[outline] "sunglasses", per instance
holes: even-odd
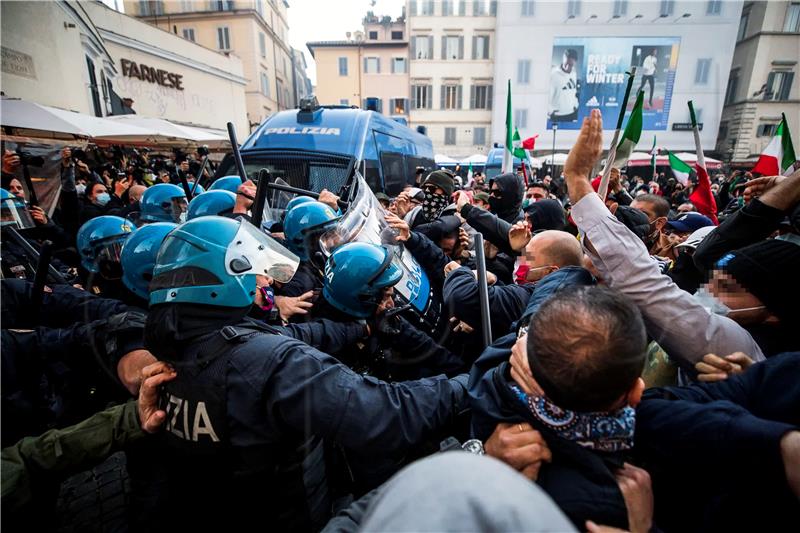
[[[493,196],[499,199],[500,198],[502,198],[502,191],[501,191],[498,189],[491,189],[489,192],[490,196]]]

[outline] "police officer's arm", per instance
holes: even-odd
[[[443,251],[424,234],[413,230],[405,244],[407,248],[425,271],[432,286],[438,287],[442,285],[444,281],[443,271],[444,267],[449,261]]]
[[[397,334],[385,336],[390,346],[402,353],[395,358],[401,361],[405,358],[413,360],[423,359],[419,364],[414,365],[418,370],[417,376],[427,377],[444,373],[450,377],[466,371],[465,364],[462,359],[405,320],[401,318]]]
[[[365,338],[368,334],[366,325],[354,322],[343,323],[325,319],[318,319],[310,322],[295,324],[289,324],[283,327],[275,327],[287,336],[300,340],[313,347],[323,352],[335,355],[354,343]]]
[[[389,383],[357,374],[328,355],[297,341],[286,339],[276,357],[272,358],[263,392],[269,403],[266,412],[275,426],[302,432],[308,429],[317,435],[334,440],[357,453],[387,453],[403,451],[422,441],[425,436],[448,422],[459,412],[467,408],[466,387],[466,374],[449,380],[444,376],[400,383]],[[266,336],[258,341],[266,343],[260,350],[275,350],[272,342]]]
[[[511,228],[512,224],[489,212],[469,204],[462,206],[461,213],[469,225],[484,236],[484,238],[496,246],[501,251],[513,255],[519,255],[511,248],[508,237],[508,233]]]

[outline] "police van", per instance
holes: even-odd
[[[487,182],[501,173],[502,166],[505,149],[504,147],[494,147],[488,152],[484,174]],[[521,160],[515,156],[513,159],[513,168],[518,168],[521,164]]]
[[[247,175],[255,178],[260,168],[268,169],[274,181],[279,179],[293,187],[318,192],[324,188],[337,193],[356,169],[360,172],[373,191],[395,196],[408,184],[413,184],[417,166],[431,171],[435,168],[432,143],[428,137],[390,118],[375,112],[344,106],[320,106],[313,96],[302,100],[300,109],[275,113],[262,123],[240,147]],[[236,173],[232,158],[228,157],[219,168],[218,176]]]

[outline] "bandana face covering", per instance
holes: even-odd
[[[630,405],[612,412],[583,412],[571,411],[560,408],[543,396],[530,396],[515,385],[509,386],[517,397],[529,410],[536,419],[559,437],[574,442],[582,447],[604,452],[615,452],[629,450],[633,447],[633,440],[635,425],[635,411]]]
[[[447,196],[443,194],[430,193],[426,193],[425,198],[422,204],[422,213],[426,221],[430,222],[438,218],[442,212],[449,204]]]

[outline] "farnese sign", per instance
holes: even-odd
[[[168,72],[162,69],[157,69],[148,66],[142,63],[138,63],[125,59],[120,59],[123,76],[135,78],[165,87],[183,91],[182,80],[182,75]]]

